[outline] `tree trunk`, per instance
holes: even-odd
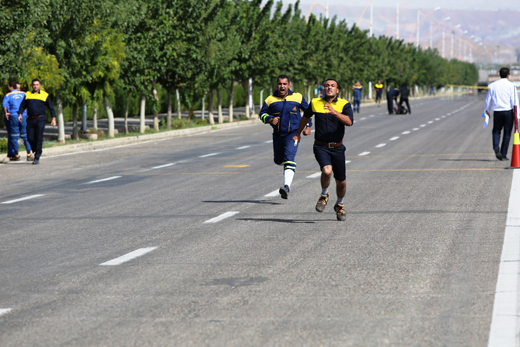
[[[141,100],[140,111],[140,133],[143,134],[145,133],[145,111],[146,101],[146,97],[143,93]]]
[[[129,131],[128,130],[128,122],[129,104],[130,94],[130,90],[127,90],[126,101],[125,111],[124,120],[125,135],[128,135]]]
[[[156,82],[154,81],[152,84],[152,94],[155,100],[153,110],[153,114],[154,116],[153,121],[154,131],[159,131],[159,125],[158,112],[159,100],[157,91],[155,87]]]
[[[167,118],[167,129],[170,130],[171,128],[171,124],[172,108],[171,91],[170,87],[167,92],[168,94],[168,101]]]
[[[307,99],[309,103],[311,99],[311,92],[312,84],[310,84],[308,85],[307,94]]]
[[[177,108],[177,113],[178,119],[181,119],[181,105],[179,91],[180,90],[176,89]]]
[[[214,100],[214,91],[212,90],[210,90],[208,97],[208,114],[209,124],[214,124],[213,106]]]
[[[230,89],[228,89],[229,110],[229,121],[230,123],[233,122],[233,108],[234,90],[234,80],[231,80],[230,85]]]
[[[262,89],[260,91],[260,95],[259,108],[261,111],[263,104],[264,100],[263,99],[263,95],[264,89]]]
[[[203,121],[205,117],[205,97],[203,97],[202,100],[202,111],[201,120]]]
[[[78,126],[77,111],[78,108],[76,103],[74,103],[73,106],[73,131],[72,138],[75,140],[79,140]]]
[[[64,125],[63,110],[62,101],[60,96],[58,93],[57,98],[57,107],[58,115],[57,113],[58,123],[58,134],[59,132],[58,139],[58,143],[65,143],[65,134]]]
[[[106,110],[108,121],[108,136],[109,138],[113,138],[115,137],[114,124],[114,116],[108,99],[105,99],[104,104]]]
[[[98,109],[96,105],[93,110],[93,127],[96,131],[98,128],[97,117]]]
[[[242,84],[244,89],[246,93],[246,103],[245,108],[246,106],[245,114],[248,119],[250,118],[250,103],[249,96],[250,98],[249,83],[249,79],[246,79]]]
[[[222,97],[220,87],[218,87],[217,90],[218,108],[218,123],[221,124],[223,123],[222,104]]]

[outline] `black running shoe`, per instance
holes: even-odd
[[[280,193],[282,199],[288,199],[288,196],[290,191],[290,187],[287,185],[285,185],[279,189],[279,193]]]

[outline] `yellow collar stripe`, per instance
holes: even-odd
[[[45,92],[40,90],[40,93],[36,93],[30,92],[26,93],[26,99],[29,100],[40,100],[45,102],[49,94]]]
[[[314,113],[326,113],[329,111],[323,107],[327,104],[327,103],[324,98],[314,98],[312,101],[312,109]],[[337,97],[337,101],[331,103],[331,106],[332,104],[334,110],[341,113],[342,112],[345,105],[349,103],[348,101]]]
[[[288,95],[285,99],[285,101],[291,101],[301,103],[303,99],[303,96],[299,93],[295,93]],[[284,101],[284,99],[280,97],[276,97],[272,95],[270,95],[265,101],[268,106],[275,102],[280,102]]]

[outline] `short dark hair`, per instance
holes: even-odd
[[[322,83],[323,86],[327,81],[332,81],[336,82],[337,88],[340,89],[339,83],[336,79],[330,78],[325,79]]]
[[[282,75],[284,74],[280,75],[277,78],[277,83],[280,79],[284,80],[282,79],[287,79],[287,80],[290,85],[291,81],[290,78],[286,75]]]
[[[38,79],[33,79],[31,83],[31,85],[35,82],[39,82],[41,84],[40,80]]]
[[[12,81],[8,83],[8,87],[9,86],[13,88],[17,88],[16,87],[17,82]]]
[[[510,69],[506,67],[502,67],[499,72],[501,78],[506,78],[510,73]]]

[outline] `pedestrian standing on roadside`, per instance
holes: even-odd
[[[354,85],[352,86],[353,94],[354,107],[353,112],[355,112],[359,113],[360,111],[360,104],[362,96],[362,90],[364,89],[362,85],[361,85],[359,81],[356,81]]]
[[[382,93],[384,88],[384,86],[379,79],[375,85],[376,94],[376,98],[375,101],[378,105],[379,108],[380,106],[382,97]]]
[[[277,79],[277,90],[265,100],[260,113],[260,118],[264,124],[270,124],[273,129],[273,143],[274,159],[275,165],[284,165],[284,184],[279,190],[282,199],[288,199],[290,188],[295,174],[296,166],[295,157],[299,146],[292,139],[300,123],[301,117],[300,110],[304,111],[308,108],[308,104],[304,97],[299,93],[293,92],[290,88],[291,83],[289,77],[285,75],[280,75]],[[307,135],[311,133],[312,122],[307,122],[304,135]]]
[[[491,104],[493,104],[493,118],[492,141],[494,152],[498,160],[508,160],[507,155],[511,134],[514,122],[514,105],[518,105],[518,94],[515,85],[509,81],[510,71],[508,67],[504,67],[499,70],[500,79],[490,84],[485,103],[485,112],[489,117]],[[504,131],[501,148],[499,147],[502,128]]]
[[[35,154],[35,158],[32,165],[38,164],[42,153],[43,138],[46,121],[46,107],[50,110],[52,118],[51,125],[56,127],[56,114],[51,100],[49,94],[42,90],[40,82],[37,78],[32,81],[32,91],[26,93],[18,111],[19,116],[18,119],[21,123],[23,114],[27,109],[27,134],[28,140],[32,149]]]
[[[27,112],[23,113],[21,123],[18,119],[18,110],[26,92],[22,92],[20,84],[11,81],[8,85],[9,92],[5,97],[3,103],[4,113],[8,119],[8,124],[6,124],[9,130],[8,132],[9,136],[8,141],[8,156],[11,161],[20,161],[19,148],[18,143],[20,136],[23,140],[26,148],[28,161],[32,161],[34,158],[31,154],[31,147],[27,140],[26,126]]]
[[[305,126],[312,116],[315,115],[315,140],[313,148],[314,155],[320,166],[321,172],[321,183],[322,191],[319,199],[315,207],[318,212],[323,212],[327,204],[329,197],[328,191],[332,174],[336,181],[336,187],[337,199],[334,209],[338,221],[346,221],[346,213],[344,207],[344,199],[346,192],[346,173],[345,148],[343,141],[345,126],[353,126],[353,111],[349,102],[337,97],[339,90],[338,82],[334,79],[326,79],[323,84],[325,88],[325,98],[314,98],[302,117],[299,127],[293,139],[299,143],[301,139],[300,135]]]

